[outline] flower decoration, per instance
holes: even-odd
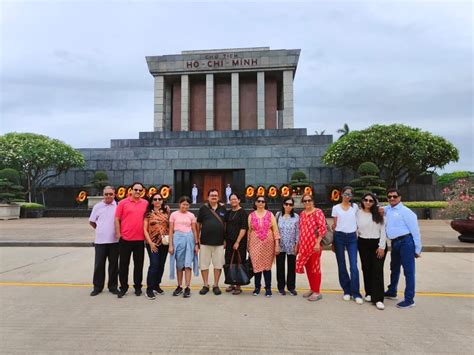
[[[280,188],[280,196],[286,198],[284,197],[289,197],[291,192],[290,187],[287,185],[282,185]]]
[[[452,184],[441,191],[448,204],[444,211],[445,215],[451,218],[469,218],[474,215],[474,178],[464,178],[456,181]]]
[[[80,204],[84,202],[87,198],[87,192],[82,190],[83,191],[80,191],[76,197],[76,202]]]
[[[255,189],[252,185],[248,185],[245,190],[245,197],[248,198],[253,198],[255,195]]]
[[[132,189],[133,191],[132,186],[131,186],[129,187],[128,187],[126,195],[129,197],[132,195]]]
[[[256,193],[257,197],[265,196],[266,191],[265,187],[260,185],[260,186],[257,187],[257,189]]]
[[[341,190],[338,188],[332,188],[330,192],[330,201],[333,202],[339,202],[341,199]]]
[[[167,185],[162,185],[160,188],[160,195],[161,195],[164,200],[165,198],[165,200],[169,198],[171,194],[171,188]]]
[[[116,192],[116,196],[119,200],[123,199],[126,195],[127,190],[126,187],[122,186],[118,187],[118,188]]]
[[[150,186],[148,189],[147,197],[149,198],[158,192],[158,189],[154,186]]]
[[[268,189],[268,197],[272,198],[272,199],[277,197],[278,191],[277,187],[273,185],[271,185]]]
[[[311,195],[312,197],[313,193],[313,188],[309,186],[306,186],[304,189],[303,193],[306,194]]]
[[[140,197],[143,198],[145,198],[147,195],[147,190],[144,186],[141,193],[140,192]]]

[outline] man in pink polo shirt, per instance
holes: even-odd
[[[120,238],[119,243],[119,253],[120,257],[119,264],[119,270],[120,290],[117,295],[120,299],[126,294],[129,286],[128,284],[129,264],[133,252],[134,272],[134,281],[135,295],[139,297],[142,293],[142,286],[144,255],[144,217],[148,204],[148,202],[140,197],[144,189],[142,183],[134,183],[132,186],[132,195],[124,199],[118,204],[115,215],[115,227],[116,237]]]

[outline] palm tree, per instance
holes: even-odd
[[[341,133],[341,137],[340,135],[339,139],[347,135],[350,131],[349,127],[347,123],[344,123],[343,128],[337,130],[337,133]]]

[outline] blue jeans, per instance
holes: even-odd
[[[357,263],[357,254],[358,250],[357,241],[357,236],[356,232],[351,233],[347,233],[336,231],[334,234],[334,244],[338,267],[339,281],[345,295],[350,295],[354,298],[358,297],[362,298],[359,288],[359,273]],[[348,253],[350,266],[350,278],[346,266],[345,252],[346,248]]]
[[[391,268],[390,284],[387,292],[391,294],[396,294],[400,275],[400,268],[402,265],[405,277],[406,285],[404,298],[406,302],[413,302],[415,294],[415,247],[413,237],[410,235],[400,240],[395,239],[391,243],[392,250],[391,251],[391,257],[390,270]]]
[[[152,252],[150,246],[146,243],[146,248],[148,253],[150,264],[148,269],[147,280],[147,290],[156,290],[160,285],[162,278],[163,273],[168,252],[168,246],[160,245],[157,252],[155,253]]]

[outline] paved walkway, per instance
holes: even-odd
[[[157,353],[193,354],[281,353],[292,354],[325,353],[440,353],[459,354],[472,353],[474,321],[474,281],[473,277],[474,253],[425,253],[417,262],[417,284],[416,307],[408,310],[396,309],[394,300],[386,300],[386,309],[382,311],[367,303],[360,305],[343,301],[338,284],[335,257],[331,252],[324,252],[322,261],[323,283],[323,300],[312,303],[302,298],[301,294],[308,286],[305,275],[297,275],[298,297],[275,295],[269,299],[263,296],[253,297],[250,292],[250,284],[239,297],[228,294],[199,296],[198,292],[201,282],[200,277],[193,277],[191,299],[170,296],[176,281],[169,280],[167,269],[163,283],[165,294],[152,301],[129,292],[122,300],[107,292],[90,298],[94,248],[34,247],[1,247],[0,254],[0,353],[64,354],[119,353],[146,354]],[[385,268],[387,278],[389,256]],[[403,278],[399,290],[404,291]]]
[[[94,233],[91,227],[88,225],[87,218],[41,218],[37,219],[25,219],[0,221],[0,246],[91,246],[94,239]],[[424,246],[423,252],[474,252],[474,243],[463,243],[458,240],[458,233],[449,226],[450,220],[420,220],[419,222]]]

